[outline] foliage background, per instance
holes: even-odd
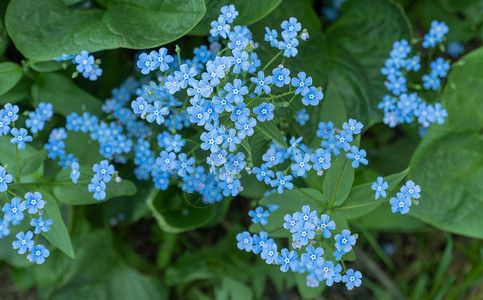
[[[310,34],[310,40],[301,46],[299,56],[284,63],[290,68],[307,72],[324,88],[326,96],[321,106],[311,111],[311,123],[303,128],[293,123],[302,135],[310,135],[319,121],[333,121],[338,124],[350,117],[363,121],[367,129],[361,141],[363,148],[368,150],[370,166],[353,174],[354,186],[371,182],[378,176],[400,172],[410,166],[410,177],[422,186],[422,198],[419,205],[408,216],[392,215],[387,204],[381,205],[362,217],[358,213],[345,215],[352,230],[360,234],[353,266],[364,273],[363,288],[348,293],[343,286],[324,290],[305,288],[305,277],[282,273],[253,256],[236,249],[234,236],[249,226],[247,212],[264,193],[254,183],[239,197],[208,208],[192,208],[191,217],[183,217],[183,211],[190,202],[186,196],[172,191],[156,192],[148,184],[136,182],[137,194],[94,205],[71,206],[62,204],[90,204],[74,199],[72,190],[54,191],[75,250],[75,260],[56,249],[44,265],[31,267],[10,250],[11,239],[0,239],[1,281],[0,298],[103,299],[164,299],[256,299],[286,297],[290,299],[321,297],[332,299],[348,298],[479,299],[483,298],[483,220],[481,216],[483,205],[483,104],[482,100],[483,50],[479,49],[483,35],[483,1],[431,0],[414,1],[356,0],[346,2],[337,21],[331,24],[321,16],[321,8],[331,1],[247,0],[220,1],[210,0],[157,1],[111,0],[86,1],[80,0],[13,0],[0,2],[0,55],[0,104],[14,102],[27,106],[47,98],[53,104],[57,114],[64,116],[71,112],[84,110],[101,115],[101,100],[110,96],[110,91],[133,72],[135,49],[144,49],[166,44],[171,53],[177,43],[185,54],[206,41],[207,25],[218,13],[219,7],[232,2],[240,12],[239,23],[248,24],[260,46],[258,53],[264,63],[274,55],[263,40],[265,26],[275,27],[290,16],[296,16]],[[442,98],[449,115],[445,125],[432,127],[423,140],[414,127],[388,128],[381,123],[382,114],[376,107],[386,90],[380,70],[394,40],[421,37],[433,19],[445,21],[450,29],[447,40],[464,42],[467,55],[454,61]],[[84,49],[92,52],[106,50],[97,54],[102,59],[103,75],[95,84],[79,79],[69,80],[69,72],[51,59],[65,53],[76,53]],[[85,144],[81,136],[73,136],[70,142],[73,149]],[[321,181],[308,179],[308,186],[321,188]],[[98,157],[76,155],[81,159],[94,162]],[[89,144],[78,152],[90,152]],[[63,123],[59,116],[51,125]]]

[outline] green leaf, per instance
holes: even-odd
[[[15,179],[17,176],[17,151],[16,145],[10,143],[11,136],[0,136],[0,161],[2,166],[6,166],[7,173],[11,174]],[[20,176],[27,175],[32,173],[39,169],[45,159],[46,158],[42,159],[42,156],[45,155],[45,151],[40,151],[36,149],[27,143],[26,144],[26,148],[22,150],[18,150],[20,169],[23,170],[26,168],[27,173]],[[31,170],[35,168],[35,170]]]
[[[53,219],[53,224],[48,232],[42,232],[42,235],[53,245],[59,249],[71,258],[75,259],[75,256],[69,234],[61,215],[60,209],[56,201],[53,196],[44,189],[40,189],[39,191],[42,195],[42,199],[46,202],[44,209],[44,219]]]
[[[219,203],[205,205],[201,200],[202,195],[194,194],[180,193],[176,187],[171,187],[165,191],[153,189],[147,198],[146,202],[158,224],[164,231],[171,233],[177,233],[198,228],[209,225],[226,209],[223,203]],[[225,199],[224,201],[229,201]]]
[[[93,198],[93,193],[88,192],[88,186],[94,174],[91,168],[81,165],[79,169],[81,173],[77,184],[74,184],[70,178],[71,169],[70,168],[60,171],[55,178],[57,182],[53,189],[53,192],[56,199],[63,203],[71,205],[83,205],[94,204],[104,202],[112,198],[123,196],[133,196],[136,192],[136,187],[133,182],[124,179],[120,182],[115,182],[114,178],[108,183],[106,185],[106,199],[99,201]]]
[[[308,274],[309,273],[304,273],[302,274],[298,273],[294,273],[295,279],[296,279],[297,287],[298,290],[303,299],[313,299],[322,294],[326,287],[326,285],[322,283],[318,287],[312,288],[313,287],[308,287],[307,284],[306,278]]]
[[[4,63],[0,63],[0,95],[1,95],[7,92],[16,85],[17,82],[21,79],[23,72],[21,67],[17,64],[10,62],[2,62]]]
[[[336,206],[338,206],[344,202],[347,198],[349,194],[353,184],[354,180],[354,169],[351,165],[351,161],[346,158],[344,150],[342,151],[332,162],[330,167],[327,171],[324,178],[323,186],[323,190],[324,194],[330,199],[329,203],[333,202],[332,203]],[[360,140],[360,136],[357,136],[351,144],[351,145],[359,147]]]
[[[44,149],[43,149],[26,159],[22,160],[21,165],[21,174],[24,175],[29,175],[33,173],[39,169],[43,164],[48,155],[48,151]]]
[[[36,102],[47,102],[52,103],[54,111],[66,117],[68,115],[73,112],[81,113],[87,111],[91,114],[99,116],[103,114],[101,108],[102,102],[74,84],[71,79],[67,78],[62,75],[54,73],[43,73],[38,75],[37,80],[31,89],[32,96]]]
[[[259,130],[268,138],[273,141],[275,141],[280,145],[286,147],[286,142],[282,133],[276,126],[274,123],[270,122],[258,122],[256,128]]]
[[[2,18],[0,18],[0,56],[3,56],[5,52],[8,45],[8,38],[7,33],[3,24],[4,24]]]
[[[483,47],[472,52],[453,65],[450,75],[443,94],[443,106],[448,110],[448,117],[443,125],[433,124],[417,149],[410,163],[411,170],[409,176],[413,181],[421,186],[421,196],[418,206],[411,207],[410,214],[438,228],[456,233],[478,238],[483,238],[483,219],[480,214],[483,209],[483,115],[483,103],[480,96],[483,92]]]
[[[205,0],[206,6],[206,13],[198,24],[191,30],[190,34],[197,35],[204,35],[209,34],[211,27],[210,25],[212,21],[217,20],[221,12],[221,7],[233,4],[239,13],[233,24],[242,25],[248,25],[264,17],[268,14],[280,4],[283,0],[268,0],[264,1],[250,0]]]
[[[65,140],[66,148],[65,146],[66,153],[73,153],[76,158],[78,158],[80,165],[93,165],[104,159],[106,159],[99,153],[100,146],[98,142],[90,139],[89,133],[69,131],[67,139]]]
[[[381,204],[388,201],[392,195],[394,195],[400,188],[399,184],[406,176],[409,171],[409,168],[401,172],[383,178],[388,184],[389,188],[385,191],[387,195],[385,199],[380,197],[378,200],[375,200],[375,191],[371,189],[372,183],[363,184],[352,188],[346,201],[339,207],[335,209],[340,214],[347,219],[351,219],[363,216],[374,210],[376,208]]]
[[[250,288],[244,284],[236,280],[226,277],[222,279],[221,286],[221,290],[217,293],[216,300],[246,300],[253,299],[253,294]]]
[[[270,16],[254,24],[252,32],[256,41],[260,43],[260,47],[257,51],[263,63],[269,61],[278,50],[274,50],[263,39],[265,25],[272,28],[281,21],[293,16],[297,17],[303,26],[307,28],[310,37],[306,42],[302,41],[299,47],[299,53],[295,59],[288,59],[284,63],[293,73],[303,71],[314,78],[313,85],[325,87],[334,84],[349,116],[360,121],[368,128],[381,119],[381,113],[377,108],[377,104],[385,93],[384,78],[380,71],[394,42],[403,38],[410,39],[410,29],[404,13],[397,4],[391,1],[383,0],[353,0],[343,4],[344,10],[339,19],[327,29],[327,33],[320,32],[320,24],[310,1],[284,1]],[[281,59],[273,64],[281,63]]]
[[[29,96],[30,87],[32,83],[32,80],[25,76],[18,81],[16,85],[7,92],[1,95],[0,96],[0,104],[3,105],[7,103],[9,103],[13,104],[18,102],[24,99],[28,96]]]
[[[90,298],[95,299],[133,299],[137,298],[142,299],[168,299],[163,286],[153,277],[143,274],[127,264],[125,255],[119,253],[119,249],[114,246],[112,235],[108,230],[95,230],[76,237],[74,243],[77,250],[77,259],[71,261],[67,271],[58,285],[52,291],[51,299],[71,299],[73,300]]]
[[[268,223],[263,227],[259,224],[252,224],[249,229],[252,232],[267,231],[271,237],[287,237],[291,236],[290,232],[283,228],[284,219],[283,219],[286,214],[292,214],[296,211],[300,211],[303,205],[309,205],[314,210],[320,210],[321,205],[326,203],[327,201],[323,194],[317,190],[309,188],[301,188],[303,189],[291,190],[287,190],[280,194],[275,192],[261,199],[259,203],[262,205],[272,204],[279,205],[278,209],[270,213],[270,215],[267,219]]]
[[[50,60],[63,54],[75,54],[85,50],[91,52],[122,47],[136,49],[143,49],[156,47],[174,41],[193,28],[200,20],[205,12],[205,6],[202,0],[186,0],[182,1],[172,0],[153,1],[149,0],[111,0],[106,3],[108,9],[104,10],[94,8],[79,10],[66,6],[58,0],[11,0],[8,6],[5,18],[7,31],[19,51],[29,59],[40,60]]]

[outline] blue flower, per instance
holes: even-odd
[[[304,125],[305,125],[307,121],[308,121],[310,117],[305,108],[296,112],[296,122],[303,126]]]
[[[194,172],[194,168],[193,166],[195,163],[195,159],[192,157],[188,158],[186,154],[185,153],[181,153],[178,157],[177,165],[178,173],[179,176],[183,177]]]
[[[277,178],[271,181],[271,185],[272,187],[276,187],[279,194],[282,194],[284,189],[289,189],[289,190],[293,189],[293,185],[291,182],[293,178],[291,175],[288,175],[284,176],[282,172],[280,171],[279,171],[275,174]]]
[[[322,232],[322,235],[325,237],[323,238],[328,238],[332,235],[331,234],[330,230],[335,230],[336,226],[334,221],[329,219],[331,218],[326,214],[322,214],[320,218],[320,220],[319,227]]]
[[[270,46],[273,47],[277,48],[278,46],[278,41],[277,39],[278,35],[277,31],[268,27],[265,27],[266,33],[264,37],[264,40],[268,42],[270,42]]]
[[[402,186],[400,191],[409,198],[418,199],[420,198],[420,194],[421,190],[420,186],[415,184],[412,180],[408,180],[404,186]]]
[[[263,207],[259,206],[254,209],[256,210],[250,210],[248,214],[251,218],[252,216],[252,222],[256,224],[256,223],[260,223],[262,225],[266,225],[268,222],[266,218],[269,216],[270,216],[270,214],[268,210],[264,210]]]
[[[202,76],[203,80],[210,83],[213,87],[217,86],[220,82],[220,78],[224,78],[225,74],[225,72],[222,67],[222,66],[217,65],[211,61],[209,61],[206,65],[206,72],[202,74]]]
[[[237,103],[243,102],[243,96],[247,94],[248,94],[248,89],[246,86],[242,86],[242,81],[239,79],[235,79],[233,83],[227,83],[224,88],[224,89],[228,94],[225,96],[228,101],[233,101]]]
[[[326,123],[324,122],[320,122],[318,125],[318,130],[316,131],[316,135],[324,139],[328,139],[334,136],[335,131],[334,128],[334,124],[330,121]]]
[[[234,5],[226,5],[228,6],[223,6],[221,9],[221,13],[220,18],[222,18],[225,22],[230,23],[232,23],[239,13],[236,10]]]
[[[10,143],[18,145],[16,146],[21,150],[26,148],[25,142],[30,142],[34,139],[30,136],[29,137],[27,130],[23,128],[17,129],[18,128],[14,128],[11,130],[11,134],[15,137],[10,140]]]
[[[11,183],[13,179],[12,175],[7,173],[5,169],[5,168],[0,166],[0,192],[6,192],[8,188],[7,184]]]
[[[247,71],[250,67],[249,57],[248,52],[242,50],[237,48],[233,50],[233,62],[234,64],[233,73],[237,74],[242,72],[243,71]]]
[[[203,141],[203,143],[199,146],[204,150],[208,150],[209,148],[212,153],[219,151],[219,146],[217,146],[223,142],[223,136],[219,134],[218,130],[213,130],[209,132],[203,132],[200,137],[201,141]]]
[[[274,118],[274,114],[272,112],[274,109],[274,105],[270,103],[263,103],[253,109],[253,112],[258,115],[257,118],[260,122],[269,121],[273,119]]]
[[[282,68],[278,67],[272,70],[273,77],[273,82],[277,87],[281,87],[290,83],[291,80],[289,76],[290,72],[290,70],[286,68]]]
[[[246,47],[248,43],[248,40],[243,34],[232,32],[229,34],[229,38],[230,42],[228,43],[228,47],[233,50],[237,50],[241,51],[245,50]]]
[[[31,226],[35,226],[34,234],[38,234],[41,232],[48,232],[50,229],[50,225],[54,224],[52,219],[44,220],[44,219],[41,215],[38,219],[32,218],[31,222],[30,223]]]
[[[429,33],[430,34],[438,38],[439,41],[442,41],[443,36],[448,33],[449,29],[445,22],[438,22],[437,20],[433,20],[431,23],[431,27]]]
[[[225,134],[223,137],[223,141],[222,148],[227,148],[232,152],[236,150],[236,146],[241,143],[241,138],[237,136],[237,133],[235,129],[234,128],[230,128]]]
[[[295,57],[298,53],[298,49],[296,48],[299,44],[299,42],[296,38],[288,36],[289,35],[282,35],[283,39],[283,41],[279,41],[278,44],[278,49],[280,50],[284,50],[283,55],[284,56],[289,58],[291,57]]]
[[[87,52],[88,51],[83,50],[80,54],[76,55],[73,60],[73,62],[77,64],[76,69],[79,73],[82,73],[86,71],[89,72],[92,68],[94,64],[94,57]]]
[[[30,253],[27,257],[27,259],[31,262],[35,262],[38,264],[42,264],[45,262],[45,258],[47,258],[50,254],[49,250],[46,249],[44,245],[38,244],[40,245],[34,246],[30,249]]]
[[[45,201],[41,199],[42,195],[38,192],[33,192],[35,193],[27,192],[24,197],[26,200],[26,208],[30,214],[35,214],[39,211],[37,210],[44,208],[45,204]]]
[[[393,43],[393,48],[390,53],[390,57],[393,58],[406,58],[409,53],[411,52],[411,48],[409,45],[408,41],[404,39],[400,40]]]
[[[350,134],[354,134],[356,135],[361,133],[361,129],[363,128],[363,124],[354,119],[349,119],[348,122],[344,122],[342,126],[343,129]]]
[[[336,139],[339,147],[344,149],[344,151],[349,151],[350,147],[351,147],[349,143],[353,141],[353,136],[348,132],[344,130],[339,133],[341,134],[335,136]]]
[[[97,181],[103,181],[106,183],[110,182],[111,178],[111,177],[114,173],[115,170],[113,165],[109,164],[110,163],[106,160],[102,160],[99,164],[95,164],[92,169],[95,173],[93,178]]]
[[[174,74],[175,74],[175,78],[179,84],[180,88],[184,89],[186,88],[188,84],[192,86],[194,86],[196,82],[196,79],[194,78],[197,74],[196,69],[192,67],[190,67],[186,64],[182,64],[179,71],[175,71]]]
[[[179,91],[180,89],[180,85],[178,81],[174,76],[170,75],[167,77],[166,77],[164,85],[168,90],[169,94],[173,94]]]
[[[10,121],[11,122],[15,122],[18,118],[19,107],[17,105],[13,105],[9,103],[8,102],[0,112],[2,113],[0,113],[2,117],[8,117]]]
[[[151,63],[151,70],[155,70],[159,67],[160,72],[164,72],[169,69],[169,65],[168,64],[172,63],[174,60],[172,56],[171,55],[167,55],[167,51],[169,51],[165,48],[163,47],[158,50],[158,52],[154,51],[150,51]]]
[[[375,199],[377,200],[379,197],[386,198],[386,191],[388,188],[388,183],[385,181],[384,181],[383,177],[379,176],[376,181],[372,184],[371,189],[375,191]]]
[[[268,242],[262,249],[261,256],[262,260],[263,258],[267,264],[271,264],[275,261],[278,256],[277,247],[276,243],[272,241],[273,242]]]
[[[429,33],[428,33],[424,35],[424,39],[422,43],[422,47],[425,48],[430,48],[435,46],[438,41],[439,43],[440,39],[437,37]]]
[[[253,246],[252,251],[254,254],[258,254],[266,247],[274,243],[273,239],[268,239],[268,233],[264,231],[261,231],[259,235],[255,234],[253,236]]]
[[[296,226],[298,224],[299,220],[295,219],[292,215],[288,214],[287,213],[284,217],[284,221],[283,227],[288,230],[292,233],[295,233],[297,229]]]
[[[310,161],[311,156],[308,152],[304,155],[298,154],[294,155],[294,162],[291,166],[292,171],[298,176],[302,176],[312,168],[312,165],[309,163]]]
[[[25,122],[25,126],[30,129],[30,130],[32,133],[36,133],[42,130],[45,124],[45,122],[43,122],[41,116],[37,115],[37,113],[35,112],[30,112],[28,116],[28,118]]]
[[[447,71],[448,71],[450,67],[448,63],[444,61],[445,60],[441,57],[438,57],[438,58],[430,63],[430,66],[432,70],[431,72],[433,76],[438,76],[442,78],[447,76]]]
[[[312,84],[312,77],[307,77],[306,73],[304,72],[299,72],[297,76],[298,77],[293,77],[291,81],[291,86],[296,87],[295,94],[300,94],[303,96],[309,92],[309,88]]]
[[[211,27],[210,34],[215,37],[217,36],[221,36],[222,38],[226,39],[230,31],[230,25],[226,23],[225,19],[221,15],[218,19],[211,22]]]
[[[311,246],[307,246],[306,249],[306,253],[301,254],[301,261],[310,269],[314,269],[318,266],[322,265],[324,262],[324,258],[321,256],[324,254],[324,250],[320,247],[315,248]]]
[[[148,115],[147,114],[146,120],[150,123],[154,122],[155,120],[158,125],[164,124],[165,120],[163,116],[169,114],[169,110],[167,107],[163,107],[161,101],[156,101],[152,104],[154,105],[148,104],[147,107],[146,111]]]
[[[404,66],[407,71],[415,71],[415,72],[419,71],[420,67],[420,57],[418,56],[414,56],[411,58],[406,59],[405,64]]]
[[[295,231],[293,235],[292,236],[294,242],[299,242],[301,246],[303,246],[307,245],[309,240],[312,240],[315,236],[315,228],[313,223],[309,222],[298,222],[296,226],[295,227]]]
[[[285,35],[291,38],[293,38],[297,36],[297,34],[301,29],[302,28],[300,23],[298,22],[296,18],[292,17],[287,21],[288,20],[282,21],[281,28],[285,30],[282,31],[282,36]]]
[[[33,236],[33,232],[29,231],[25,234],[24,232],[18,232],[16,236],[17,240],[12,243],[13,249],[18,249],[18,253],[20,254],[24,254],[34,246],[34,241],[32,240]]]
[[[4,236],[8,236],[10,234],[9,225],[9,221],[8,221],[4,219],[2,220],[0,217],[0,239],[4,237]]]
[[[262,93],[262,91],[266,93],[266,94],[270,94],[271,90],[270,86],[268,85],[273,83],[273,79],[272,76],[265,76],[262,70],[258,72],[258,77],[253,77],[249,80],[257,85],[254,91],[254,93],[258,95]]]
[[[404,76],[390,75],[386,78],[388,79],[385,84],[386,84],[386,87],[390,92],[391,90],[394,95],[398,96],[402,93],[406,92],[407,90],[406,83],[406,79]]]
[[[271,148],[272,149],[268,149],[266,153],[262,155],[262,160],[266,162],[267,167],[272,167],[282,162],[282,153],[276,151],[275,149]]]
[[[316,223],[317,221],[317,213],[314,209],[314,211],[311,211],[311,209],[309,205],[303,205],[302,208],[301,212],[295,212],[294,214],[294,218],[298,221],[302,222],[303,223],[309,222],[310,223]]]
[[[323,99],[324,95],[322,91],[312,86],[308,89],[310,90],[304,95],[302,99],[302,103],[307,106],[307,105],[311,105],[315,106],[319,104],[319,101]]]
[[[14,197],[11,201],[11,203],[7,203],[3,206],[2,210],[5,214],[4,216],[4,220],[9,222],[13,221],[17,223],[18,223],[24,219],[24,214],[23,212],[26,208],[26,204],[25,202],[21,202],[21,199]]]
[[[311,160],[313,164],[313,169],[317,171],[321,171],[322,169],[326,170],[330,167],[331,163],[331,156],[330,152],[327,152],[323,149],[319,148],[312,154],[311,155]]]
[[[160,166],[161,170],[164,171],[168,171],[176,168],[176,154],[173,152],[162,151],[159,155],[161,156],[156,159],[156,165]]]
[[[255,174],[258,181],[263,181],[267,184],[270,184],[271,181],[274,176],[275,176],[273,171],[268,169],[269,168],[265,165],[267,164],[262,164],[260,168],[256,167],[253,168],[253,174]]]
[[[334,238],[336,242],[335,245],[336,249],[345,253],[351,251],[352,247],[356,242],[356,237],[352,236],[350,231],[346,229],[344,229],[341,234],[337,234]]]
[[[131,104],[131,106],[135,114],[139,114],[139,115],[143,116],[146,114],[147,110],[147,104],[146,100],[142,97],[137,97],[135,101],[134,99]]]
[[[106,198],[106,194],[105,190],[106,188],[106,184],[102,181],[95,179],[97,178],[92,178],[91,181],[88,186],[88,191],[95,194],[93,196],[94,199],[99,201],[104,199]]]
[[[0,114],[0,136],[5,135],[7,135],[10,131],[10,126],[9,126],[11,122],[9,118]]]
[[[79,166],[78,162],[72,162],[71,166],[71,170],[70,177],[73,183],[76,184],[77,184],[78,180],[80,176]]]
[[[422,77],[423,83],[423,87],[427,90],[431,89],[433,90],[437,90],[437,89],[441,84],[441,82],[439,78],[433,73],[429,74],[431,75],[423,75]]]
[[[82,74],[84,78],[88,78],[89,80],[94,81],[96,80],[102,75],[103,71],[98,65],[93,65],[91,69],[88,71],[84,71]]]
[[[355,287],[359,287],[360,286],[362,282],[361,280],[362,276],[361,272],[357,271],[355,273],[353,269],[348,269],[345,275],[342,276],[342,282],[346,283],[346,286],[348,290],[351,290]]]
[[[443,124],[445,120],[445,117],[449,116],[446,110],[447,109],[443,109],[440,103],[435,103],[434,106],[434,115],[438,124]]]
[[[352,146],[350,150],[351,150],[351,152],[346,154],[346,157],[351,160],[353,160],[351,164],[353,168],[358,168],[360,163],[364,165],[366,165],[368,164],[368,160],[364,157],[366,157],[366,151],[362,149],[360,151],[356,146]]]
[[[242,139],[243,139],[247,136],[252,136],[254,133],[254,127],[256,126],[257,122],[254,118],[247,119],[245,115],[245,118],[240,118],[235,122],[235,126],[238,131],[238,136]]]
[[[252,250],[253,244],[253,240],[249,232],[245,231],[242,233],[238,233],[236,237],[237,241],[238,241],[237,246],[240,250],[246,250],[244,251],[249,252]]]
[[[451,56],[454,58],[458,57],[460,55],[464,52],[464,47],[462,43],[458,41],[456,41],[449,43],[447,46],[446,52]]]
[[[391,208],[392,212],[395,213],[400,212],[401,214],[405,214],[409,212],[409,208],[412,204],[411,200],[410,199],[406,194],[402,193],[397,193],[396,197],[392,197],[390,200]]]
[[[275,260],[275,264],[280,265],[280,270],[283,272],[287,272],[289,268],[294,272],[297,268],[297,254],[294,250],[290,251],[286,248],[281,249],[281,256],[277,256]]]

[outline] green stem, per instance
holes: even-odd
[[[347,162],[347,159],[345,159],[344,162],[342,169],[337,182],[336,187],[334,191],[333,195],[329,203],[329,207],[332,208],[334,203],[337,192],[340,184],[341,178]]]
[[[19,155],[18,144],[16,147],[16,156],[17,172],[17,182],[20,183],[20,179],[21,173],[19,161]]]
[[[15,193],[10,190],[7,190],[7,192],[8,192],[14,196],[15,197],[22,199],[23,197]]]
[[[368,203],[354,205],[350,206],[346,206],[335,208],[334,207],[334,211],[340,210],[344,210],[356,208],[361,207],[373,205],[378,204],[379,204],[383,201],[376,201]]]
[[[281,51],[274,56],[265,66],[262,70],[263,71],[265,71],[268,67],[269,65],[273,63],[273,60],[274,62],[276,58],[277,59],[283,52],[283,50]]]

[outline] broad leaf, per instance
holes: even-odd
[[[443,94],[443,106],[448,110],[448,117],[443,125],[434,124],[428,131],[413,157],[410,165],[411,169],[409,176],[413,181],[421,186],[421,198],[418,206],[411,207],[410,214],[436,227],[456,233],[479,238],[483,238],[483,219],[480,214],[483,209],[483,113],[483,103],[480,98],[483,93],[483,49],[480,48],[461,59],[458,63],[454,64]]]
[[[7,92],[16,85],[17,82],[21,79],[23,71],[22,70],[21,66],[15,63],[9,62],[2,62],[4,63],[0,63],[0,95],[1,95]]]
[[[42,165],[47,157],[48,153],[48,151],[44,149],[39,151],[33,155],[21,161],[21,174],[24,175],[29,175],[33,173],[39,169]]]
[[[339,156],[332,158],[332,162],[330,167],[324,177],[323,188],[324,195],[329,199],[329,203],[333,203],[336,207],[344,202],[349,194],[354,180],[354,169],[351,165],[351,160],[346,158],[346,154],[342,148]],[[351,144],[352,145],[359,147],[360,140],[360,136],[357,136]]]
[[[124,179],[120,182],[115,182],[113,177],[110,182],[106,184],[106,199],[99,201],[93,198],[93,193],[88,192],[88,186],[94,174],[91,167],[80,166],[79,170],[81,174],[76,185],[74,184],[70,178],[71,169],[69,168],[63,170],[58,173],[55,178],[56,180],[56,184],[53,189],[53,192],[57,200],[63,203],[71,205],[83,205],[94,204],[107,201],[109,199],[121,196],[133,196],[136,192],[136,186],[131,181]]]
[[[81,113],[87,110],[90,114],[100,116],[102,113],[101,108],[102,102],[98,99],[77,86],[73,83],[71,79],[65,77],[59,74],[51,73],[45,73],[43,74],[39,74],[37,80],[31,89],[32,96],[37,103],[42,102],[47,102],[52,103],[54,112],[61,114],[65,117],[73,112]]]
[[[75,54],[85,50],[91,52],[122,47],[136,49],[143,49],[156,47],[173,41],[192,29],[200,20],[206,11],[202,0],[187,0],[183,1],[171,0],[154,1],[144,0],[114,0],[106,1],[107,10],[103,10],[94,8],[81,10],[65,6],[60,0],[11,0],[8,6],[5,18],[6,29],[19,51],[29,59],[40,60],[50,60],[63,54]]]
[[[197,26],[191,30],[190,34],[201,35],[209,34],[211,27],[210,25],[213,20],[217,20],[221,12],[220,8],[226,5],[234,5],[239,14],[233,24],[242,25],[248,25],[262,18],[268,14],[280,4],[283,0],[268,0],[264,1],[252,0],[205,0],[206,8],[206,12],[207,12]]]
[[[375,200],[375,191],[371,189],[373,183],[369,183],[353,187],[346,201],[339,207],[335,209],[340,214],[347,219],[353,219],[367,214],[383,203],[388,201],[400,188],[400,184],[407,174],[409,170],[409,168],[399,173],[384,177],[384,181],[388,183],[389,188],[385,191],[387,195],[385,199],[381,197],[377,200]]]

